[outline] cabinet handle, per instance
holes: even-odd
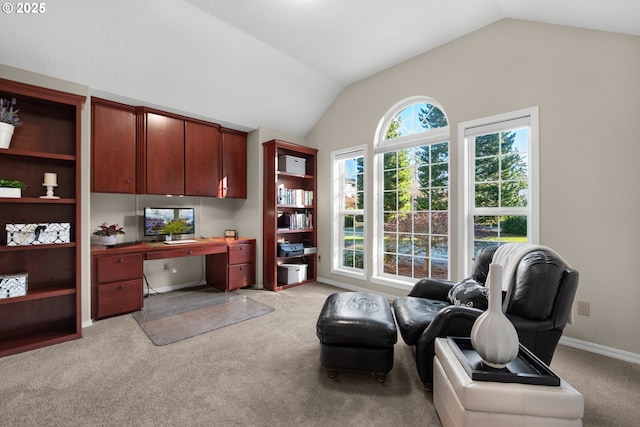
[[[121,259],[118,259],[118,263],[124,263],[124,259],[123,258],[119,258]]]
[[[188,254],[192,254],[193,252],[194,251],[190,250],[189,249]]]
[[[131,182],[131,180],[129,179],[125,179],[125,183],[128,184],[132,183]]]
[[[121,285],[117,288],[120,290],[124,289],[123,288],[123,286]]]

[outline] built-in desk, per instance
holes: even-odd
[[[255,284],[255,239],[245,238],[232,239],[217,237],[215,238],[198,239],[197,243],[170,245],[160,242],[148,242],[112,248],[101,246],[95,246],[91,248],[92,264],[92,318],[99,319],[140,310],[143,305],[143,261],[192,256],[205,256],[206,274],[206,283],[223,291],[228,291],[241,288]]]

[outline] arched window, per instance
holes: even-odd
[[[428,277],[449,279],[449,128],[446,115],[442,107],[433,99],[424,97],[411,97],[400,102],[390,109],[380,121],[377,131],[374,152],[375,172],[374,203],[376,214],[374,253],[374,282],[408,288],[419,278]]]

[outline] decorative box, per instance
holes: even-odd
[[[304,175],[306,174],[306,159],[298,157],[286,155],[282,155],[284,156],[279,156],[279,163],[278,167],[279,171],[295,174]]]
[[[6,224],[7,238],[7,246],[20,246],[50,244],[61,244],[70,242],[70,223],[40,223],[36,224]]]
[[[15,273],[17,274],[4,275],[0,275],[0,299],[16,297],[25,296],[27,291],[28,273]]]
[[[307,279],[307,264],[280,264],[277,269],[277,273],[278,283],[282,283],[287,285],[304,281]]]

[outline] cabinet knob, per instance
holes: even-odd
[[[124,263],[124,259],[123,258],[119,258],[121,259],[118,259],[118,263]]]
[[[120,290],[124,289],[123,288],[123,286],[121,285],[117,288]]]
[[[192,254],[193,252],[194,251],[190,250],[189,249],[188,254]]]
[[[128,184],[132,183],[131,182],[131,179],[125,179],[125,183]]]

